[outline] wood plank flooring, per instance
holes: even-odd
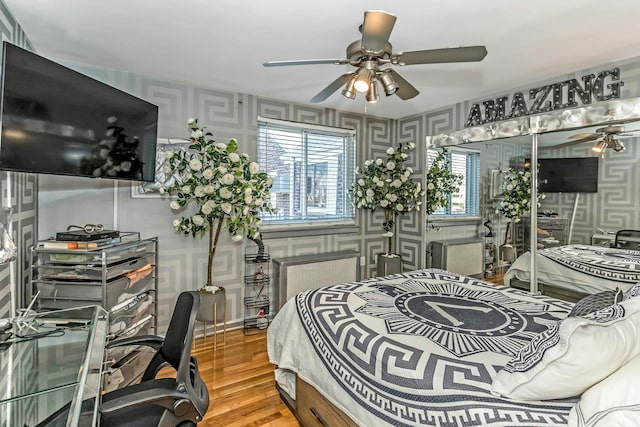
[[[241,329],[227,332],[226,342],[222,345],[220,333],[216,352],[213,348],[213,337],[207,337],[206,341],[201,338],[196,339],[193,354],[197,357],[201,374],[208,387],[210,395],[210,406],[205,418],[198,426],[204,427],[277,426],[288,426],[299,427],[299,423],[287,407],[281,400],[275,387],[274,366],[269,363],[266,348],[266,333],[245,336]]]

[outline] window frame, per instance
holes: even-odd
[[[351,171],[351,177],[345,176],[345,187],[342,194],[343,208],[347,208],[352,216],[333,219],[319,218],[303,218],[296,220],[291,218],[276,220],[265,219],[260,228],[263,235],[271,238],[286,237],[291,237],[293,231],[295,236],[306,236],[330,234],[352,233],[357,232],[356,219],[357,213],[348,192],[350,185],[355,179],[355,167],[357,152],[356,130],[348,129],[268,118],[258,116],[257,121],[256,152],[259,159],[265,141],[262,140],[265,127],[271,125],[275,128],[281,127],[285,130],[297,130],[318,135],[343,135],[345,139],[344,143],[350,146],[343,149],[345,160],[353,164],[344,172],[348,175]],[[261,169],[268,173],[268,164],[260,160]],[[305,158],[303,169],[306,173],[308,165]],[[308,138],[304,138],[303,144],[309,144]],[[307,146],[301,148],[301,152],[307,152]],[[303,188],[300,194],[306,194]],[[304,187],[306,182],[301,182]]]

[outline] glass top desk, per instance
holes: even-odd
[[[37,426],[58,411],[63,411],[66,422],[57,425],[76,426],[90,426],[98,424],[98,412],[103,358],[108,328],[108,313],[99,305],[42,313],[32,316],[33,321],[16,322],[13,318],[13,335],[0,346],[0,427]]]

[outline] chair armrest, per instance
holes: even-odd
[[[137,345],[145,345],[151,347],[156,350],[160,348],[165,340],[162,337],[149,335],[142,336],[127,337],[115,339],[106,344],[106,348],[110,348],[122,346]]]
[[[158,405],[173,411],[175,402],[179,400],[191,400],[187,392],[178,391],[173,380],[160,379],[162,380],[152,380],[123,388],[112,393],[117,393],[116,397],[110,398],[110,393],[103,395],[100,407],[100,412],[106,414],[134,406]],[[149,384],[151,382],[156,384]]]

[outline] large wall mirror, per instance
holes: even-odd
[[[623,229],[640,230],[640,167],[640,151],[638,145],[640,134],[640,98],[628,98],[496,123],[428,137],[428,143],[436,147],[460,145],[481,149],[484,187],[481,203],[482,216],[496,225],[497,245],[505,243],[505,231],[509,220],[495,211],[502,195],[497,187],[503,180],[502,173],[510,168],[523,170],[535,162],[538,173],[531,180],[532,185],[538,185],[545,198],[540,201],[540,208],[535,207],[512,230],[518,258],[511,266],[522,270],[511,275],[515,283],[537,293],[542,287],[554,292],[550,286],[559,287],[561,293],[567,290],[569,299],[575,299],[586,293],[594,293],[598,290],[588,283],[583,286],[579,276],[598,276],[597,270],[605,263],[598,258],[597,247],[608,248],[614,243],[616,231]],[[556,264],[564,262],[571,273],[566,275],[561,271],[548,272],[548,259],[538,255],[538,249],[562,247],[556,251],[565,259],[554,260]],[[629,280],[634,280],[626,271],[619,273]],[[617,270],[630,269],[628,265],[618,265]]]

